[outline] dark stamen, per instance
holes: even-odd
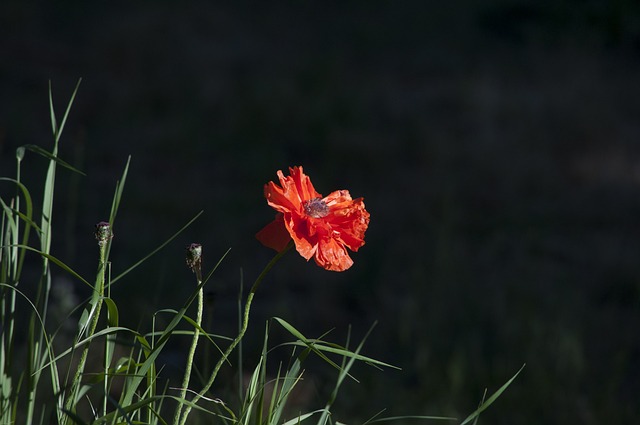
[[[304,202],[303,207],[306,215],[315,218],[321,218],[327,216],[329,212],[329,208],[323,200],[319,198],[315,198]]]

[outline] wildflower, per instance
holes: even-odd
[[[281,185],[271,182],[265,184],[264,193],[268,204],[278,212],[274,221],[263,228],[256,236],[262,244],[281,252],[292,239],[299,254],[308,260],[312,257],[319,266],[332,271],[344,271],[354,264],[346,249],[357,251],[364,243],[364,235],[370,220],[370,215],[366,210],[362,198],[352,199],[347,189],[335,191],[324,197],[315,190],[308,176],[304,174],[302,166],[289,168],[290,176],[285,177],[280,169],[277,173]]]

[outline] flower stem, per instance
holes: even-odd
[[[208,381],[201,391],[192,399],[192,405],[186,405],[181,419],[178,425],[185,425],[192,406],[196,404],[209,390],[213,384],[222,365],[228,358],[235,348],[243,338],[248,326],[249,316],[251,305],[256,291],[263,279],[271,269],[280,259],[283,255],[293,247],[293,242],[291,241],[286,248],[276,254],[265,267],[253,284],[248,294],[244,310],[242,324],[238,334],[225,351],[216,364]]]
[[[90,303],[89,320],[89,324],[85,339],[90,338],[95,332],[99,320],[101,307],[103,301],[105,285],[105,274],[107,265],[108,241],[104,241],[99,244],[99,264],[93,296]],[[87,342],[83,350],[72,382],[70,391],[65,406],[65,410],[69,412],[73,412],[84,369],[88,355],[90,342]],[[66,414],[64,421],[65,423],[70,418]]]
[[[185,372],[181,389],[180,398],[185,400],[187,389],[189,384],[192,366],[195,353],[199,338],[202,319],[203,307],[203,289],[201,286],[198,292],[198,307],[196,320],[197,326],[194,331],[192,343],[188,355]],[[182,410],[183,404],[179,402],[174,417],[174,423],[178,423]],[[198,286],[202,284],[201,274],[197,269],[197,276]]]

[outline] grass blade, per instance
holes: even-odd
[[[190,226],[204,211],[200,211],[199,213],[188,222],[184,226],[171,236],[164,242],[155,249],[114,278],[111,280],[110,284],[112,285],[154,255],[162,249],[168,244],[172,241],[180,234]],[[226,254],[222,257],[226,256]]]
[[[21,146],[27,149],[44,157],[52,161],[54,161],[59,165],[81,175],[85,176],[87,174],[74,167],[54,154],[49,152],[46,150],[36,145],[29,144]]]
[[[501,387],[475,411],[468,416],[460,425],[464,425],[475,419],[477,417],[485,410],[504,392],[520,373],[524,369],[525,365],[523,365],[516,373],[511,379],[510,379]]]
[[[82,80],[81,77],[76,84],[76,85],[69,101],[61,122],[59,128],[56,128],[55,123],[55,118],[53,108],[53,104],[51,92],[51,83],[49,88],[50,98],[50,104],[52,119],[52,127],[54,128],[54,132],[56,144],[56,147],[63,130],[69,114],[70,110],[75,98]]]

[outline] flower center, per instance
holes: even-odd
[[[305,214],[314,218],[321,218],[327,216],[329,212],[329,208],[325,202],[320,198],[315,198],[304,202],[303,206]]]

